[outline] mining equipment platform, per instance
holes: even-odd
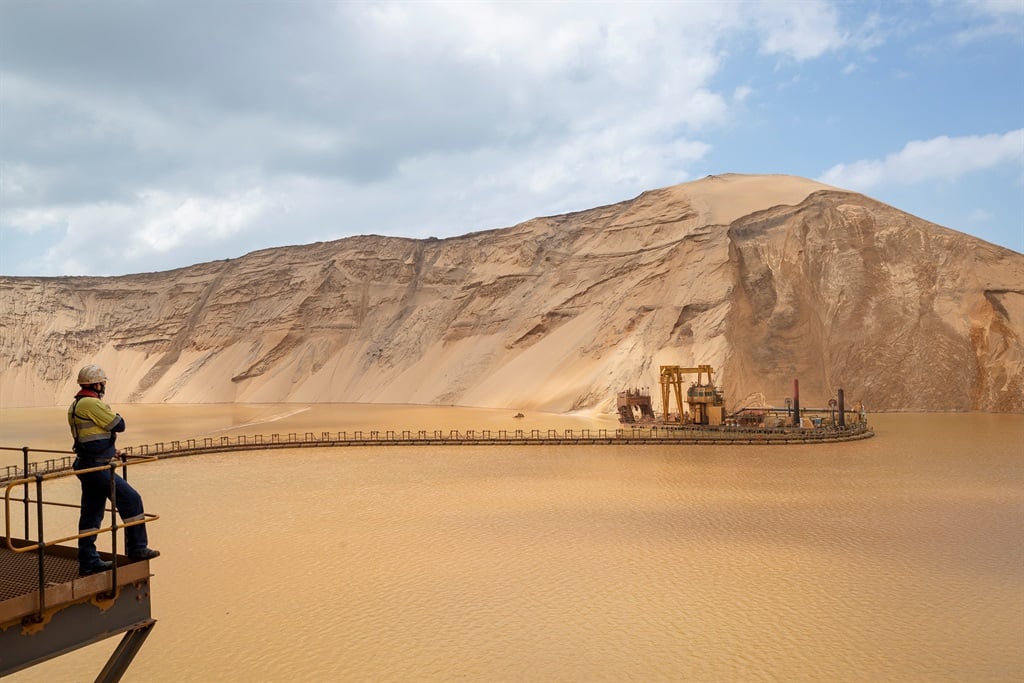
[[[4,491],[5,538],[0,543],[0,678],[78,649],[118,635],[122,638],[95,680],[110,683],[120,680],[156,623],[151,614],[150,581],[150,561],[134,560],[117,553],[118,531],[125,528],[108,509],[112,522],[99,530],[99,539],[110,539],[111,552],[100,553],[102,559],[114,562],[110,570],[80,577],[76,548],[60,544],[79,538],[77,534],[49,539],[55,532],[44,524],[44,510],[52,506],[76,508],[76,504],[44,499],[43,484],[50,480],[73,476],[73,471],[38,473],[8,482]],[[24,526],[23,538],[13,536],[15,526]],[[158,516],[147,513],[140,523],[153,522]],[[30,469],[26,461],[25,474]]]
[[[708,364],[693,367],[660,365],[662,412],[660,416],[655,412],[649,388],[628,389],[617,394],[618,421],[624,425],[671,428],[684,428],[692,434],[703,433],[709,436],[721,433],[721,427],[734,428],[763,435],[783,436],[788,439],[797,435],[807,438],[806,429],[816,431],[822,440],[836,440],[870,434],[863,405],[859,400],[853,410],[846,410],[844,390],[838,387],[837,397],[829,400],[827,408],[800,408],[799,379],[794,379],[793,398],[786,398],[786,407],[746,406],[726,414],[724,392],[713,381],[714,369]],[[684,391],[682,377],[691,374],[697,375],[697,379]]]

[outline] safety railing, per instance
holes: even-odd
[[[112,563],[109,595],[115,595],[117,587],[118,530],[155,521],[160,516],[150,513],[143,513],[142,519],[118,523],[116,483],[115,476],[118,466],[122,471],[122,478],[127,479],[127,466],[156,461],[157,457],[135,457],[124,455],[120,460],[114,459],[108,464],[90,468],[58,472],[36,472],[18,479],[7,482],[4,491],[5,542],[7,549],[16,553],[36,552],[38,559],[38,609],[35,620],[42,620],[45,609],[45,575],[46,549],[57,545],[88,536],[99,536],[106,533],[110,533]],[[71,534],[54,539],[47,538],[44,516],[44,510],[49,507],[57,507],[78,509],[80,505],[44,499],[43,483],[87,473],[106,470],[110,471],[109,507],[105,510],[110,513],[110,525],[84,533]],[[23,505],[24,536],[16,545],[12,528],[13,514],[12,503]],[[33,505],[35,510],[36,539],[32,539],[30,520]],[[20,498],[12,496],[12,492],[20,487],[23,492]],[[34,485],[35,497],[29,496],[29,489]],[[26,460],[30,450],[26,446],[25,453]],[[26,465],[26,474],[32,468]]]
[[[10,451],[21,452],[23,456],[22,466],[8,465],[0,469],[0,483],[32,474],[71,470],[75,457],[74,452],[70,451],[39,449],[34,449],[27,446],[17,447],[10,447],[0,446],[0,451]],[[40,461],[30,462],[30,453],[43,453],[60,455],[60,458],[50,458]]]
[[[124,447],[123,452],[131,456],[167,458],[209,453],[309,447],[331,448],[369,446],[466,445],[598,445],[801,444],[856,440],[874,436],[866,422],[842,428],[824,427],[810,429],[793,427],[762,428],[737,425],[707,426],[638,426],[613,429],[601,429],[429,430],[364,430],[329,432],[299,432],[210,437],[176,440]],[[69,470],[72,462],[65,458],[26,465],[41,472]],[[10,478],[15,468],[8,467],[6,473],[0,469],[0,485]]]
[[[658,426],[611,429],[453,430],[365,430],[330,432],[279,433],[210,438],[175,440],[125,448],[126,453],[165,456],[197,452],[209,452],[304,446],[334,446],[442,444],[485,444],[620,443],[641,441],[647,443],[667,443],[699,441],[731,441],[763,438],[805,440],[859,435],[871,431],[865,426],[842,429],[756,428],[724,425],[720,427],[700,427]]]

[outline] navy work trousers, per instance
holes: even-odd
[[[113,474],[115,484],[116,508],[123,522],[143,519],[143,503],[140,494],[121,477],[113,473],[109,467],[103,470],[78,474],[82,489],[79,528],[79,533],[96,530],[102,526],[106,503],[110,496],[111,489],[110,482]],[[145,524],[141,524],[125,528],[125,550],[129,555],[142,550],[149,546]],[[78,538],[78,559],[81,566],[92,566],[100,560],[96,547],[96,534]],[[79,458],[74,463],[73,467],[76,471],[98,466],[100,463]]]

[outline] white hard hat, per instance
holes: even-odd
[[[107,382],[107,376],[103,369],[97,365],[93,364],[89,364],[81,368],[78,375],[78,385],[84,385],[99,383]]]

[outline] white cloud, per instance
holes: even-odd
[[[133,212],[137,220],[142,219],[131,233],[130,240],[125,249],[125,255],[130,258],[146,252],[162,253],[184,246],[193,246],[206,242],[223,240],[241,231],[266,210],[268,202],[261,191],[255,190],[239,195],[214,198],[190,196],[178,196],[162,191],[154,190],[142,193]]]
[[[995,17],[1018,16],[1024,17],[1024,3],[1019,0],[968,0],[966,4],[980,13],[990,15]]]
[[[0,27],[5,122],[0,134],[5,157],[3,230],[62,238],[37,249],[48,254],[44,272],[103,272],[122,272],[162,264],[241,254],[243,249],[368,232],[430,231],[441,236],[631,197],[646,189],[681,182],[711,151],[710,137],[736,121],[729,108],[757,109],[753,94],[768,92],[758,77],[722,74],[731,50],[774,56],[782,65],[805,61],[848,45],[835,5],[826,2],[772,3],[256,3],[247,7],[242,28],[234,31],[237,9],[218,3],[163,7],[101,1],[63,6],[59,23],[34,3],[17,4]],[[88,234],[106,251],[102,260],[82,261]],[[133,37],[145,33],[145,51]]]
[[[976,208],[969,213],[967,217],[967,222],[974,224],[982,224],[990,222],[994,216],[990,211],[982,208]]]
[[[906,185],[932,180],[955,180],[967,174],[1010,163],[1024,166],[1024,128],[1002,134],[956,137],[940,136],[929,140],[908,142],[899,152],[888,155],[883,159],[857,161],[833,166],[818,178],[825,183],[852,190],[862,191],[885,185]]]
[[[742,5],[744,11],[751,11],[754,20],[762,31],[761,50],[768,54],[787,55],[799,61],[810,59],[844,46],[847,41],[839,29],[838,13],[832,4],[820,2],[798,3],[767,2]],[[792,11],[797,6],[801,11]]]
[[[953,41],[956,45],[964,46],[987,40],[1004,37],[1009,37],[1019,43],[1024,27],[1024,3],[1019,0],[967,0],[962,6],[972,18],[970,22],[964,22],[966,27],[954,34]]]
[[[173,195],[163,191],[152,190],[141,193],[133,203],[106,202],[39,209],[21,209],[12,211],[6,220],[15,229],[32,234],[47,231],[64,236],[47,250],[44,260],[47,271],[65,274],[111,274],[144,267],[146,260],[176,250],[199,254],[208,246],[230,238],[251,227],[258,218],[272,207],[272,202],[259,190],[223,197]]]
[[[41,196],[48,182],[46,170],[23,163],[9,164],[0,162],[0,198],[8,202],[20,202]]]
[[[43,208],[19,209],[6,212],[5,221],[5,228],[8,224],[11,230],[29,235],[35,235],[45,230],[60,229],[66,224],[67,216],[67,210],[59,207],[41,207]]]

